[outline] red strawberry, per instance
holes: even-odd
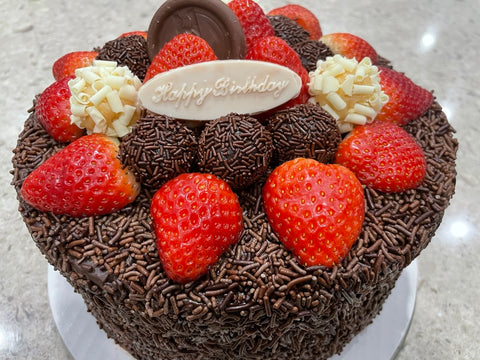
[[[124,168],[117,157],[118,153],[118,145],[110,138],[101,134],[94,134],[81,137],[60,151],[49,158],[31,173],[25,180],[21,189],[21,195],[28,204],[41,211],[51,211],[57,214],[66,214],[77,217],[100,215],[115,212],[134,200],[139,191],[139,186],[136,182],[132,173]]]
[[[336,156],[336,163],[343,165],[353,171],[362,184],[377,190],[385,192],[399,192],[418,187],[424,179],[426,174],[426,163],[423,151],[410,134],[400,127],[390,122],[374,121],[373,123],[362,126],[357,126],[351,133],[339,146]]]
[[[402,126],[422,115],[431,105],[433,101],[433,94],[425,89],[417,85],[403,74],[389,68],[379,67],[380,73],[380,84],[384,92],[389,96],[389,100],[383,107],[376,118],[383,121],[388,121]]]
[[[70,115],[71,115],[70,104],[70,98],[71,94],[68,82],[72,77],[67,77],[54,83],[45,89],[38,99],[35,108],[35,116],[49,134],[56,140],[60,142],[69,142],[74,140],[83,135],[83,130],[74,124],[71,124]]]
[[[326,165],[311,159],[298,158],[284,163],[275,169],[268,178],[263,190],[263,197],[265,212],[272,227],[282,243],[297,256],[304,266],[322,265],[330,267],[339,262],[344,258],[360,234],[365,214],[365,206],[363,190],[361,185],[353,173],[343,166],[332,164]]]
[[[217,58],[214,52],[210,46],[204,39],[192,34],[185,33],[176,36],[164,45],[164,46],[154,58],[147,71],[144,81],[145,82],[160,73],[180,67],[203,62],[217,60]]]
[[[59,80],[66,77],[74,76],[76,68],[81,68],[86,67],[91,65],[97,56],[99,52],[91,51],[79,51],[75,52],[67,53],[55,61],[52,68],[52,72],[55,80]]]
[[[295,21],[307,31],[308,31],[310,35],[310,39],[315,40],[319,40],[322,35],[322,31],[317,17],[309,10],[301,5],[295,4],[290,4],[271,10],[267,15],[282,15],[287,17]]]
[[[274,30],[262,8],[253,0],[233,0],[228,3],[228,5],[236,15],[244,31],[247,47],[247,52],[253,44],[254,44],[261,38],[268,36],[274,36],[275,34]]]
[[[274,36],[268,36],[257,41],[246,54],[245,59],[252,60],[266,61],[284,66],[290,69],[299,75],[302,81],[303,86],[300,95],[296,98],[287,103],[289,107],[304,103],[309,99],[308,88],[308,84],[310,80],[308,72],[303,66],[299,55],[281,38]]]
[[[146,40],[147,36],[147,32],[145,31],[129,31],[131,32],[127,32],[120,35],[119,38],[124,37],[126,37],[134,35],[143,36]]]
[[[348,58],[354,58],[360,62],[365,57],[369,57],[372,63],[377,64],[378,56],[374,48],[365,40],[355,35],[348,33],[333,33],[331,34],[323,35],[320,40],[326,45],[327,45],[334,54],[338,54]]]
[[[236,195],[224,181],[210,174],[186,173],[180,175],[164,184],[154,195],[151,206],[151,213],[157,238],[156,242],[163,268],[167,275],[173,280],[180,283],[185,283],[196,279],[208,272],[209,267],[215,264],[222,253],[226,251],[229,246],[237,242],[243,229],[242,211]]]

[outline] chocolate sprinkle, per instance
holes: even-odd
[[[266,173],[272,154],[272,137],[269,131],[254,118],[247,115],[239,115],[233,113],[207,123],[200,136],[198,150],[199,167],[201,171],[212,173],[226,181],[233,188],[239,188],[248,186],[256,182]]]
[[[394,194],[385,194],[365,188],[366,214],[363,229],[357,241],[340,264],[331,268],[319,266],[305,268],[279,243],[266,218],[261,202],[262,181],[237,192],[242,206],[245,228],[240,241],[226,252],[203,278],[180,286],[167,278],[158,258],[149,210],[152,193],[145,186],[135,202],[113,214],[88,218],[76,218],[37,211],[24,202],[19,194],[24,178],[47,158],[63,147],[49,136],[31,113],[18,140],[13,159],[13,183],[18,194],[20,212],[33,239],[46,258],[72,285],[83,298],[88,308],[108,335],[138,359],[326,359],[337,353],[378,314],[401,272],[429,243],[440,223],[455,189],[455,161],[458,144],[439,104],[435,102],[425,114],[405,127],[425,151],[428,169],[426,178],[420,188]]]
[[[377,55],[377,61],[375,65],[376,65],[392,69],[394,67],[390,64],[392,63],[387,59],[386,58],[379,55]]]
[[[157,115],[146,110],[144,114],[134,127],[131,133],[124,137],[120,146],[119,153],[120,161],[132,169],[138,181],[153,190],[159,189],[162,184],[180,174],[190,171],[195,158],[197,147],[197,142],[193,132],[180,121],[163,115]]]
[[[317,66],[317,62],[320,60],[325,60],[328,56],[332,56],[335,54],[325,44],[320,41],[312,40],[308,40],[294,45],[291,47],[296,51],[299,56],[304,67],[310,72],[315,70]]]
[[[98,51],[97,59],[101,60],[116,61],[119,66],[126,66],[143,82],[148,68],[150,64],[150,60],[148,54],[146,41],[144,37],[139,35],[131,35],[129,36],[124,36],[108,42],[101,48]]]
[[[273,142],[276,160],[280,163],[299,157],[311,158],[323,163],[327,163],[331,162],[341,141],[341,135],[335,120],[330,114],[317,105],[312,103],[307,103],[283,110],[278,112],[268,119],[268,129],[273,135]]]
[[[288,45],[293,46],[298,43],[308,40],[310,36],[309,32],[307,31],[293,20],[285,16],[281,15],[268,15],[267,17],[274,30],[276,36],[286,41]]]

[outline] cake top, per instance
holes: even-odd
[[[65,55],[52,66],[56,81],[39,96],[35,108],[35,117],[54,140],[67,145],[43,163],[24,180],[21,192],[22,199],[40,211],[83,218],[115,213],[136,201],[149,201],[159,255],[164,269],[175,282],[184,283],[199,279],[206,274],[228,248],[248,229],[241,216],[242,208],[239,197],[257,183],[264,187],[261,196],[268,221],[274,233],[301,266],[338,266],[361,235],[368,190],[386,193],[400,193],[420,187],[426,176],[426,160],[422,149],[411,135],[400,127],[424,114],[433,104],[432,94],[414,83],[403,74],[376,64],[379,57],[371,45],[353,34],[338,33],[323,35],[318,19],[308,10],[298,5],[289,5],[266,12],[252,0],[234,0],[225,5],[221,0],[186,1],[168,0],[157,10],[147,32],[125,33],[96,51],[79,51]],[[137,198],[141,187],[159,193],[149,200]]]

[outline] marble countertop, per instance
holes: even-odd
[[[304,0],[302,4],[312,9],[320,19],[323,32],[351,32],[369,41],[381,55],[391,60],[397,70],[404,71],[413,80],[427,89],[435,89],[434,93],[457,132],[460,145],[457,163],[457,190],[441,226],[431,243],[418,259],[419,278],[416,307],[410,330],[397,359],[480,359],[480,305],[480,278],[477,273],[480,254],[480,237],[478,223],[480,219],[480,164],[478,157],[480,150],[480,114],[480,69],[477,58],[480,45],[480,8],[477,0],[446,0],[433,7],[427,1],[395,0],[384,2],[369,0],[321,0]],[[58,0],[1,0],[0,5],[0,38],[4,47],[0,68],[0,114],[4,125],[0,135],[0,192],[0,228],[5,229],[0,236],[1,265],[0,270],[0,359],[72,359],[62,341],[51,314],[47,294],[47,263],[35,246],[17,212],[17,203],[11,182],[11,153],[34,96],[52,82],[51,63],[65,53],[99,46],[126,31],[146,29],[160,1],[150,0],[135,3],[126,0],[77,2]],[[279,2],[259,0],[266,10],[279,6]]]

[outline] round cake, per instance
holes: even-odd
[[[266,12],[251,0],[168,1],[154,15],[148,31],[127,32],[96,49],[68,54],[53,65],[55,82],[36,98],[14,150],[13,179],[23,220],[41,252],[78,292],[104,332],[137,359],[326,359],[337,353],[376,317],[402,272],[430,242],[455,191],[457,142],[452,127],[431,93],[419,87],[395,69],[364,40],[347,33],[323,34],[314,14],[299,5],[289,5]],[[235,72],[240,78],[222,96],[197,98],[193,116],[184,112],[191,100],[160,87],[171,82],[185,84],[198,74],[208,80],[212,71],[214,81]],[[207,195],[215,211],[190,203],[187,188],[199,182],[212,190]],[[183,210],[188,211],[188,236],[170,242],[172,223],[178,223]],[[317,216],[311,214],[302,195],[313,201],[326,191],[328,195]],[[171,21],[186,14],[203,21]],[[194,46],[196,56],[184,55],[187,47]],[[168,202],[184,193],[182,204]],[[93,77],[95,94],[85,87]],[[291,87],[293,91],[283,100],[278,97]],[[205,261],[205,250],[211,259],[202,267],[196,263]],[[263,83],[253,70],[272,81]]]

